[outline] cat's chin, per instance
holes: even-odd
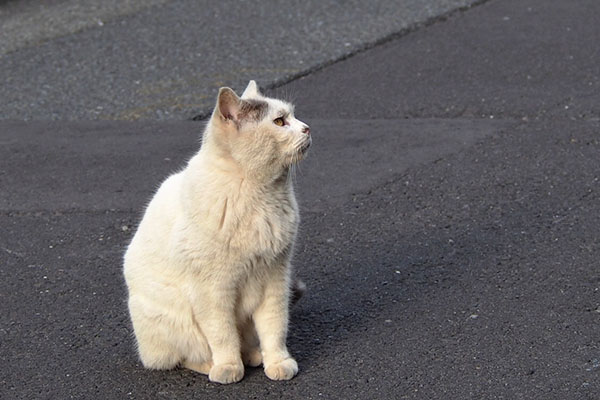
[[[296,162],[303,160],[306,156],[311,145],[312,141],[308,140],[300,146],[297,152],[296,160],[298,160]]]
[[[310,147],[312,142],[310,141],[308,141],[302,145],[299,150],[299,154],[300,153],[303,155],[305,155]]]
[[[306,158],[306,157],[308,153],[308,146],[306,147],[304,147],[297,152],[292,158],[290,162],[290,165],[294,165],[299,163]]]

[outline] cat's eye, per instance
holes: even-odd
[[[285,122],[283,118],[281,117],[274,119],[273,122],[274,124],[281,127],[282,126],[286,123]]]

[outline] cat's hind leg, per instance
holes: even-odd
[[[206,339],[194,317],[192,315],[192,324],[194,325],[189,327],[188,334],[185,341],[181,344],[183,348],[182,351],[185,355],[185,358],[182,363],[182,367],[186,368],[205,375],[209,375],[210,370],[214,364],[212,360],[212,353]]]
[[[213,364],[212,360],[199,363],[191,361],[190,361],[186,359],[183,363],[182,365],[183,367],[194,371],[205,375],[209,375],[210,371],[211,367],[212,369]]]
[[[174,335],[169,323],[168,316],[148,311],[153,308],[145,299],[135,296],[131,296],[129,300],[129,308],[139,355],[144,367],[151,369],[171,369],[175,367],[180,363],[182,358],[179,350],[173,340]]]

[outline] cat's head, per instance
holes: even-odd
[[[279,174],[304,158],[311,143],[310,131],[309,126],[294,117],[294,108],[291,104],[281,100],[266,97],[261,94],[255,81],[250,82],[240,98],[232,89],[225,87],[220,89],[216,105],[209,123],[207,132],[209,140],[217,147],[223,156],[231,157],[246,173]]]

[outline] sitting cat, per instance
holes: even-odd
[[[266,375],[272,380],[288,380],[296,375],[299,367],[286,348],[291,279],[290,261],[299,221],[299,216],[290,171],[306,154],[311,142],[309,127],[294,117],[292,105],[280,100],[264,97],[251,80],[240,99],[231,88],[220,88],[216,106],[204,133],[201,148],[184,169],[164,181],[151,201],[124,258],[124,272],[129,294],[128,305],[141,360],[145,368],[169,369],[180,365],[207,375],[211,381],[222,383],[238,382],[244,376],[244,365],[257,366],[263,364]],[[303,283],[298,283],[297,292],[303,291]]]

